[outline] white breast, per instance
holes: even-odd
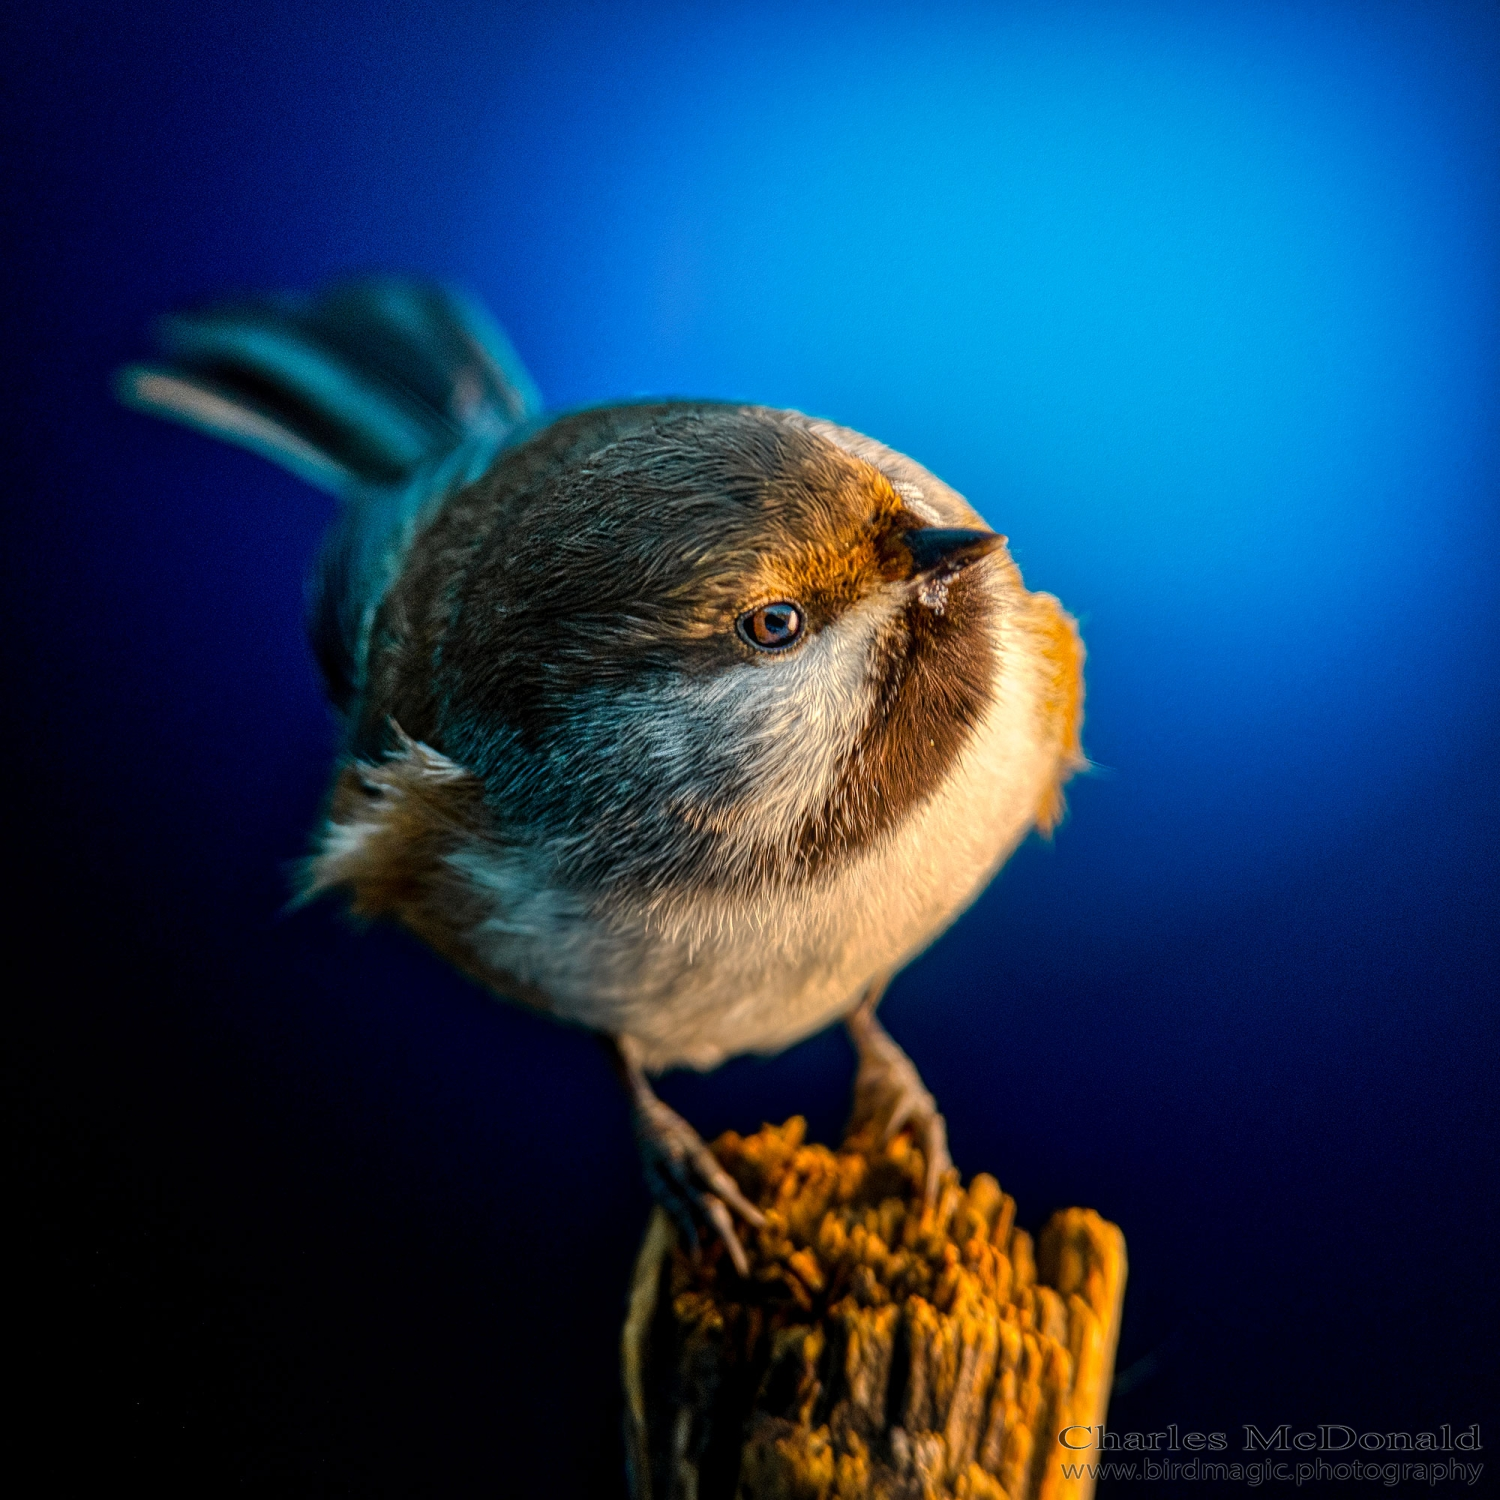
[[[998,600],[991,710],[937,794],[888,834],[814,883],[752,895],[715,891],[612,906],[605,915],[548,885],[545,856],[471,847],[449,859],[473,895],[483,893],[489,914],[466,934],[476,970],[504,975],[548,996],[555,1014],[592,1028],[638,1039],[651,1069],[682,1065],[706,1069],[741,1051],[777,1051],[843,1014],[870,982],[903,966],[972,902],[1032,824],[1044,791],[1057,777],[1057,746],[1043,731],[1038,708],[1039,679],[1028,633],[1014,624],[1016,607],[1026,596],[1009,562],[984,569]],[[831,672],[828,711],[854,718],[859,706]],[[806,778],[830,775],[832,766],[812,756],[803,768]],[[785,778],[769,776],[767,787],[786,786]]]

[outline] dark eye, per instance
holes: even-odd
[[[783,649],[796,641],[801,635],[804,621],[802,612],[796,604],[784,600],[759,607],[742,615],[737,622],[738,633],[745,641],[760,650],[773,651]]]

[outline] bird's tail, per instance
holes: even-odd
[[[470,440],[501,438],[541,408],[537,390],[505,336],[480,306],[444,288],[393,276],[344,282],[318,296],[268,295],[237,299],[164,319],[156,331],[165,362],[126,367],[117,376],[117,391],[126,403],[256,451],[312,483],[339,494],[398,486]]]
[[[437,493],[478,476],[496,451],[541,415],[540,395],[506,337],[481,306],[448,289],[403,278],[381,277],[345,282],[316,296],[264,295],[237,299],[165,319],[157,329],[162,361],[126,367],[115,380],[124,403],[250,449],[349,502],[331,529],[310,597],[309,632],[335,702],[344,707],[357,691],[367,625],[409,539],[417,513]]]

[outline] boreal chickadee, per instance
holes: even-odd
[[[1064,780],[1080,766],[1081,646],[1072,620],[1050,595],[1028,592],[999,537],[958,494],[908,458],[849,430],[795,412],[707,401],[638,402],[544,417],[534,387],[504,336],[477,305],[437,286],[386,277],[340,285],[315,298],[251,297],[166,321],[163,363],[122,370],[117,386],[126,401],[255,449],[341,496],[311,591],[310,636],[349,738],[304,877],[304,894],[341,890],[357,914],[400,921],[489,990],[598,1031],[614,1048],[652,1189],[690,1236],[706,1220],[744,1267],[732,1214],[761,1221],[688,1124],[653,1095],[646,1075],[681,1064],[704,1070],[741,1051],[776,1051],[843,1016],[859,1053],[855,1116],[915,1131],[926,1153],[930,1193],[948,1160],[942,1119],[911,1063],[874,1018],[883,985],[974,899],[1027,830],[1056,822]]]

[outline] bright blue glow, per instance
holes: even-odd
[[[1493,1258],[1500,721],[1500,14],[1489,0],[707,7],[433,5],[60,1],[16,21],[6,111],[9,365],[12,750],[26,839],[8,846],[42,930],[85,910],[61,983],[20,1017],[48,1033],[58,1116],[83,1138],[169,1141],[186,1203],[239,1152],[265,1170],[221,1188],[249,1224],[269,1214],[327,1273],[283,1324],[299,1340],[342,1286],[349,1328],[386,1316],[346,1269],[382,1246],[344,1223],[364,1191],[393,1245],[420,1218],[435,1246],[405,1298],[448,1285],[456,1242],[478,1245],[447,1333],[312,1365],[371,1414],[346,1449],[374,1467],[409,1440],[416,1465],[467,1441],[488,1475],[497,1410],[526,1447],[614,1473],[614,1333],[624,1268],[645,1204],[620,1102],[592,1044],[514,1008],[495,1006],[397,936],[354,937],[325,909],[273,921],[317,807],[334,736],[300,632],[301,586],[329,501],[261,463],[113,407],[107,381],[161,311],[236,287],[304,287],[365,268],[431,273],[483,296],[556,406],[649,392],[746,398],[828,415],[907,451],[966,493],[1011,542],[1028,580],[1080,614],[1090,652],[1086,746],[1102,770],[1073,784],[1073,814],[1050,847],[1030,842],[966,919],[895,984],[884,1012],[946,1109],[959,1164],[1000,1170],[1032,1225],[1058,1202],[1090,1202],[1126,1226],[1133,1265],[1124,1359],[1186,1328],[1178,1364],[1119,1408],[1122,1428],[1346,1420],[1380,1432],[1468,1421],[1494,1357],[1471,1270]],[[825,1136],[840,1123],[849,1056],[834,1034],[785,1055],[663,1085],[705,1132],[805,1110]],[[544,1298],[499,1317],[496,1284],[541,1285],[561,1268],[584,1300],[562,1340]],[[499,1401],[496,1347],[513,1341],[575,1364]],[[593,1370],[596,1444],[554,1393]],[[555,1239],[514,1234],[513,1203],[547,1203]]]
[[[1470,600],[1462,624],[1450,614],[1452,589],[1494,544],[1495,194],[1476,195],[1476,143],[1452,119],[1453,91],[1482,86],[1445,52],[1439,27],[1396,11],[1360,27],[1349,8],[1313,12],[1042,7],[984,16],[883,18],[879,27],[801,19],[794,48],[779,27],[734,20],[688,24],[630,82],[641,102],[625,129],[590,131],[565,143],[551,189],[589,258],[558,284],[559,306],[537,317],[543,385],[569,403],[631,390],[726,394],[809,409],[878,435],[942,473],[1007,533],[1032,585],[1056,592],[1084,619],[1092,654],[1088,751],[1113,774],[1108,790],[1084,788],[1093,832],[1064,831],[1109,845],[1114,899],[1148,908],[1234,893],[1336,840],[1347,820],[1384,817],[1392,798],[1421,797],[1464,724],[1475,650],[1493,624],[1492,593]],[[472,227],[472,260],[516,253],[510,216]]]
[[[52,444],[82,467],[69,493],[107,495],[87,463],[98,430],[166,456],[110,481],[162,497],[145,513],[124,493],[102,513],[136,516],[152,571],[216,516],[191,482],[172,494],[162,464],[224,463],[106,412],[99,370],[140,350],[139,327],[159,309],[235,286],[306,285],[370,265],[427,272],[465,282],[489,302],[556,406],[646,392],[744,397],[825,414],[909,452],[966,493],[1011,542],[1030,584],[1054,592],[1081,617],[1090,651],[1086,746],[1101,772],[1074,784],[1074,815],[1050,851],[1029,848],[948,945],[954,963],[1025,952],[1064,989],[1076,963],[1102,966],[1223,915],[1372,839],[1398,846],[1444,792],[1449,768],[1488,733],[1496,665],[1497,322],[1496,17],[1484,6],[1066,5],[622,14],[566,8],[522,16],[453,7],[398,21],[376,7],[268,10],[255,28],[208,17],[57,23],[52,96],[74,99],[39,196],[38,263],[59,288],[43,338],[54,349],[67,323],[111,339],[73,379],[96,394],[101,414]],[[308,736],[322,733],[288,598],[323,509],[267,472],[239,467],[223,506],[238,559],[216,586],[244,595],[221,643],[183,666],[184,679],[218,685],[217,651],[243,650],[234,712],[272,723],[295,681]],[[201,640],[207,602],[185,587],[151,603],[179,640]],[[172,716],[208,699],[183,686],[141,732],[175,745]],[[100,588],[119,591],[118,544],[100,553]],[[213,776],[196,770],[206,810],[219,807]],[[121,54],[135,82],[115,104]],[[44,424],[77,409],[54,400]]]

